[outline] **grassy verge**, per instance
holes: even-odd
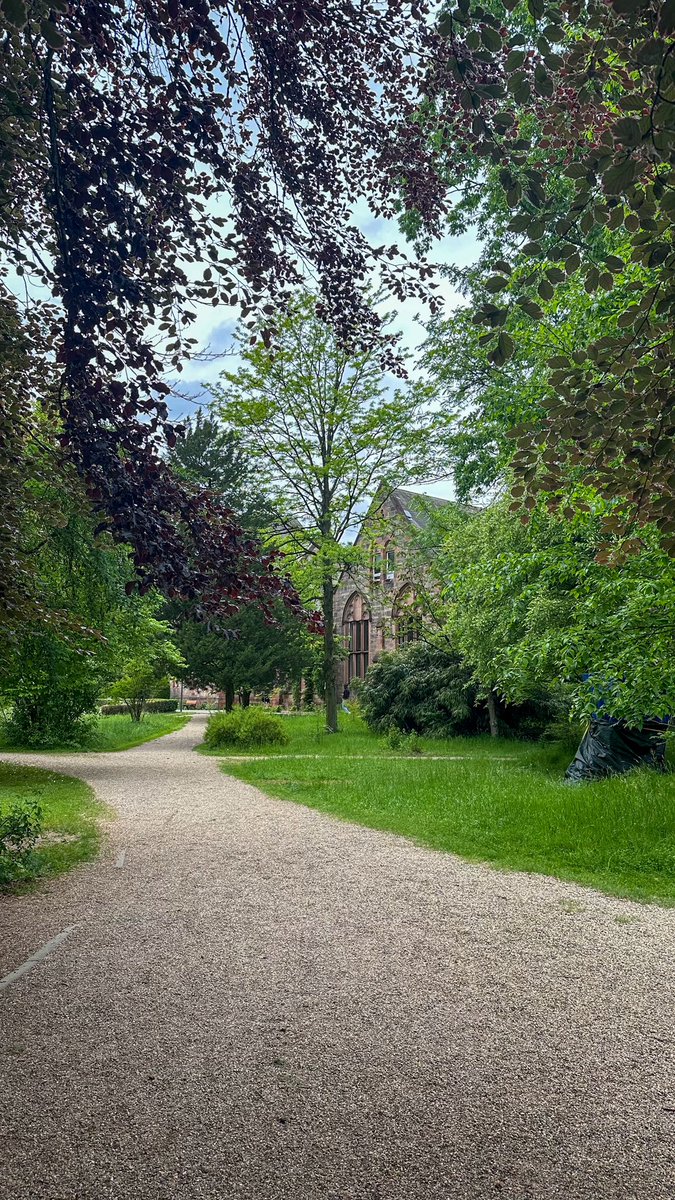
[[[189,719],[189,714],[167,713],[146,713],[141,723],[133,723],[130,717],[121,715],[99,717],[95,723],[85,745],[81,747],[59,746],[41,747],[39,751],[32,747],[21,747],[9,744],[0,731],[0,751],[38,753],[106,752],[124,750],[163,736],[183,727]]]
[[[361,718],[354,714],[340,714],[340,732],[336,735],[326,733],[323,712],[278,717],[292,739],[287,746],[268,746],[248,751],[237,748],[230,751],[224,749],[210,750],[204,744],[198,747],[200,753],[217,757],[248,755],[271,755],[277,757],[301,755],[328,757],[414,757],[404,748],[397,750],[391,748],[384,737],[377,737],[370,732]],[[439,739],[424,738],[420,740],[420,747],[426,755],[464,754],[477,757],[515,755],[522,744],[508,739],[494,739],[486,737]]]
[[[606,893],[675,905],[675,777],[642,770],[617,779],[576,787],[563,783],[562,774],[571,757],[569,749],[508,741],[493,743],[483,739],[458,739],[437,743],[423,741],[424,755],[382,762],[382,754],[393,754],[381,740],[355,727],[352,732],[319,741],[314,758],[281,757],[309,751],[305,734],[292,738],[291,745],[261,761],[225,763],[223,769],[276,797],[298,802],[364,825],[401,834],[425,845],[504,868],[543,873],[593,886]],[[470,760],[435,762],[431,756],[440,746],[445,754],[471,754]],[[348,761],[352,753],[366,756]]]
[[[158,738],[182,728],[190,719],[190,714],[168,713],[146,713],[140,723],[133,723],[130,717],[119,715],[99,718],[92,740],[85,749],[99,752],[124,750]]]
[[[80,862],[93,859],[98,853],[100,842],[98,821],[105,811],[88,785],[77,779],[41,769],[0,762],[0,811],[5,811],[16,802],[37,801],[43,811],[43,831],[40,841],[31,855],[28,879],[13,887],[22,887],[33,878],[58,874],[69,869]]]

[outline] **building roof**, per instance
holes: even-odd
[[[391,498],[395,501],[402,511],[404,516],[418,528],[426,528],[429,520],[429,508],[443,508],[453,502],[448,499],[410,491],[402,488],[395,488],[391,494]]]

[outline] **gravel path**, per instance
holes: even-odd
[[[189,752],[202,733],[199,715],[183,730],[125,753],[34,760],[87,779],[117,811],[105,856],[29,895],[0,899],[0,977],[64,929],[79,927],[42,962],[0,994],[0,1195],[17,1200],[350,1200],[620,1200],[671,1200],[675,1193],[675,1099],[672,1095],[675,913],[612,899],[543,877],[499,873],[266,796],[220,773],[217,761]]]

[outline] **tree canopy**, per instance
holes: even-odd
[[[587,719],[602,703],[611,715],[639,727],[648,716],[668,716],[675,708],[675,563],[662,547],[657,530],[648,526],[643,532],[644,546],[615,571],[597,561],[598,547],[603,543],[606,502],[588,490],[580,497],[573,517],[550,512],[540,499],[527,526],[523,526],[504,500],[469,518],[451,506],[430,515],[429,524],[419,537],[438,586],[435,614],[441,642],[459,652],[472,671],[479,697],[493,690],[511,704],[553,695],[564,712]]]
[[[608,500],[626,502],[604,514],[607,531],[654,522],[671,538],[675,530],[675,504],[672,324],[675,289],[673,241],[673,102],[675,86],[672,40],[675,16],[668,0],[589,0],[550,4],[542,0],[488,7],[463,0],[440,17],[439,28],[453,50],[452,83],[430,74],[428,107],[423,111],[431,139],[445,149],[447,161],[459,147],[485,163],[484,173],[495,172],[509,209],[510,253],[493,261],[493,272],[484,285],[488,294],[474,318],[494,332],[485,336],[493,365],[500,369],[516,352],[516,342],[507,326],[517,305],[535,321],[545,317],[540,305],[577,274],[589,296],[620,290],[616,323],[575,343],[564,338],[547,360],[547,385],[540,414],[514,427],[519,444],[514,460],[522,482],[515,499],[532,512],[537,488],[563,495],[569,481],[591,484]],[[560,211],[561,181],[570,191],[566,211]],[[455,153],[453,181],[461,188]],[[605,231],[618,235],[618,252]],[[475,191],[476,171],[468,178]]]
[[[429,411],[425,390],[408,387],[387,391],[376,346],[354,353],[341,344],[333,328],[320,318],[313,296],[299,298],[279,323],[273,348],[261,344],[242,346],[243,364],[237,372],[225,372],[215,392],[216,410],[229,428],[237,429],[255,470],[259,488],[265,489],[284,551],[299,562],[299,575],[320,603],[324,621],[324,669],[329,725],[335,724],[335,682],[336,650],[333,631],[333,594],[340,572],[352,555],[343,538],[364,519],[367,503],[377,489],[429,476],[437,462],[439,416]]]
[[[168,376],[181,371],[196,342],[190,331],[200,305],[232,305],[243,314],[273,314],[312,271],[318,279],[322,306],[347,341],[371,343],[380,325],[364,291],[364,279],[375,262],[395,297],[428,290],[422,273],[372,248],[349,216],[355,197],[368,194],[376,211],[393,214],[402,186],[432,222],[443,200],[416,119],[426,53],[446,50],[417,2],[241,3],[219,0],[97,1],[52,5],[40,0],[5,0],[0,103],[0,226],[8,272],[0,282],[4,339],[11,341],[4,364],[0,452],[12,454],[12,422],[26,422],[25,400],[57,415],[60,445],[87,484],[88,498],[117,540],[130,544],[139,581],[169,594],[201,599],[204,610],[227,615],[240,602],[292,595],[212,495],[188,493],[161,456],[178,434],[167,405]],[[11,412],[11,396],[24,396],[22,412]]]

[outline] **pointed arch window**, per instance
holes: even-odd
[[[344,674],[346,683],[355,678],[363,679],[368,669],[370,653],[370,612],[365,598],[359,593],[354,593],[345,606],[342,623],[342,632],[348,651]]]
[[[416,606],[416,598],[412,590],[408,589],[399,595],[394,606],[394,632],[397,649],[401,649],[413,642],[421,640],[422,622]]]

